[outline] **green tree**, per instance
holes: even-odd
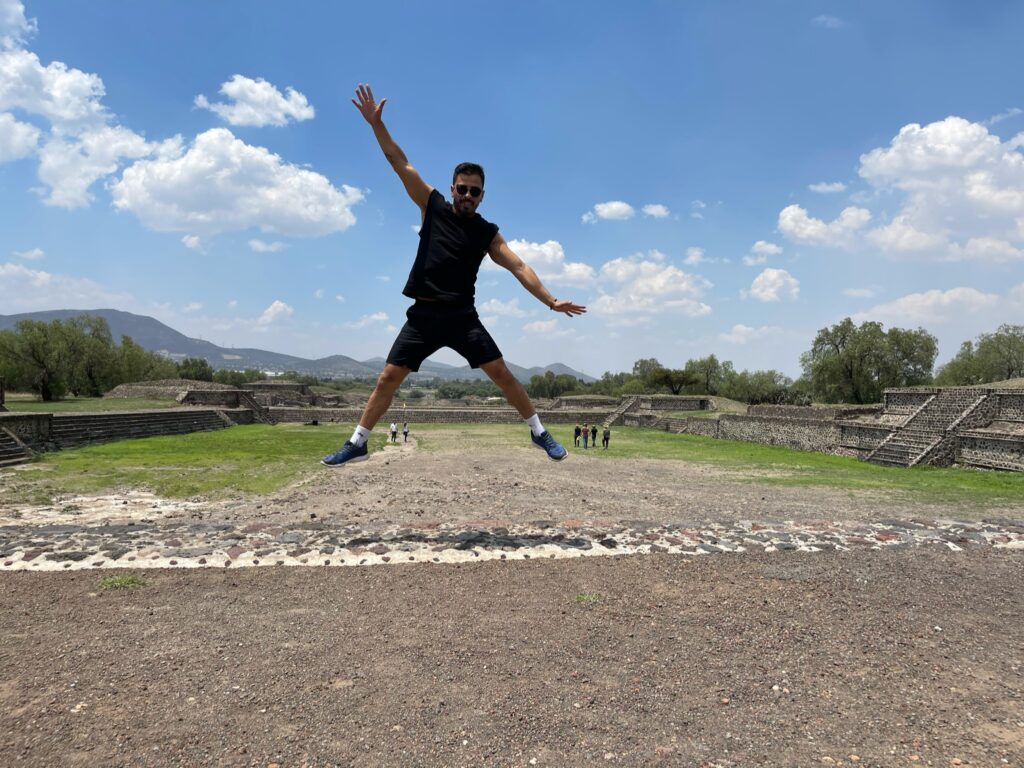
[[[136,382],[176,378],[179,374],[174,362],[155,353],[145,350],[128,336],[122,336],[120,345],[116,349],[114,355],[114,376],[113,385]]]
[[[993,333],[979,335],[975,343],[964,341],[955,357],[940,368],[934,383],[949,386],[958,386],[980,384],[1024,377],[1024,326],[1003,324]]]
[[[687,373],[694,377],[694,384],[699,386],[697,391],[710,395],[715,395],[719,393],[727,370],[731,370],[731,362],[728,369],[724,368],[715,355],[711,354],[704,358],[688,360],[684,368]]]
[[[178,365],[178,374],[180,378],[201,381],[213,382],[214,373],[213,368],[207,360],[200,358],[185,357]]]
[[[849,317],[832,327],[819,330],[809,351],[801,355],[801,363],[816,400],[827,402],[871,403],[880,401],[884,388],[930,383],[937,347],[936,338],[923,329],[914,330],[892,329],[886,334],[879,322],[864,322],[858,328]]]
[[[652,371],[647,377],[645,382],[653,388],[668,388],[673,395],[679,395],[685,387],[695,384],[698,380],[697,376],[690,372],[684,370],[659,368]]]
[[[642,381],[646,380],[652,372],[663,367],[656,358],[647,358],[635,361],[632,371],[633,376],[638,378]]]
[[[114,368],[116,356],[108,323],[103,317],[84,315],[65,320],[60,328],[66,346],[67,380],[70,391],[76,396],[100,397],[112,386],[116,377]]]
[[[533,375],[526,387],[529,396],[537,398],[555,398],[567,393],[572,392],[578,387],[579,383],[576,378],[568,374],[555,374],[551,371],[547,371],[544,375]]]
[[[36,392],[45,403],[62,397],[68,390],[68,350],[63,325],[59,320],[48,323],[30,320],[22,320],[17,323],[14,330],[0,332],[0,358],[3,362],[4,375],[12,389],[22,389]]]

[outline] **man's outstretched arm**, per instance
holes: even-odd
[[[423,212],[433,189],[420,176],[416,170],[409,162],[405,154],[390,135],[382,120],[382,111],[387,98],[375,102],[370,85],[360,84],[356,90],[356,98],[351,101],[370,125],[379,144],[386,158],[400,178],[409,196]]]
[[[488,252],[494,262],[510,271],[529,292],[548,307],[554,311],[565,313],[570,317],[586,313],[586,307],[575,303],[567,299],[557,299],[545,288],[534,270],[527,264],[513,251],[500,233],[495,236],[490,246]]]

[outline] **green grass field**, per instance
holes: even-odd
[[[101,493],[122,489],[144,489],[166,497],[224,498],[229,496],[269,494],[320,470],[319,458],[338,447],[349,435],[350,426],[251,425],[210,432],[120,441],[47,454],[26,467],[1,474],[1,505],[48,504],[56,495]],[[909,470],[884,468],[851,459],[769,446],[622,427],[613,429],[610,451],[572,449],[572,425],[552,425],[553,434],[571,449],[570,461],[608,461],[610,471],[622,459],[674,460],[712,465],[725,471],[705,482],[752,482],[797,487],[818,487],[855,491],[876,491],[899,496],[902,500],[967,504],[974,508],[1024,505],[1024,473],[999,473],[950,468],[917,467]],[[526,426],[469,424],[459,425],[412,424],[412,435],[425,452],[498,450],[512,453],[530,450]],[[377,429],[371,441],[371,452],[382,449],[385,441],[384,429]]]

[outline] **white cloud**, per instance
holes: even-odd
[[[691,202],[691,210],[690,217],[699,220],[703,220],[704,218],[702,211],[707,208],[707,204],[697,198]]]
[[[686,255],[683,261],[688,265],[696,265],[705,261],[705,249],[698,247],[692,246],[687,248]]]
[[[665,255],[657,251],[611,260],[602,266],[599,276],[601,294],[591,307],[596,315],[616,316],[620,322],[642,321],[658,314],[680,314],[691,317],[710,315],[711,307],[701,301],[704,292],[713,285],[702,277],[684,272],[668,263]]]
[[[763,255],[745,255],[742,259],[742,263],[746,266],[757,266],[767,263],[767,256]]]
[[[132,296],[110,291],[92,280],[32,269],[17,263],[0,263],[0,305],[5,313],[28,312],[71,307],[83,309],[91,309],[114,306],[121,307],[134,306]]]
[[[43,258],[45,252],[41,249],[37,247],[26,251],[14,251],[13,255],[22,259],[29,260],[37,260]]]
[[[871,220],[871,214],[866,208],[846,207],[836,219],[829,223],[809,216],[806,210],[798,205],[794,204],[786,207],[779,214],[778,227],[783,234],[796,242],[842,248],[850,248],[855,244],[855,234]]]
[[[274,85],[261,78],[253,79],[237,74],[228,81],[222,84],[219,92],[229,99],[229,103],[212,103],[202,94],[195,98],[195,106],[213,111],[232,126],[285,126],[289,120],[300,121],[312,119],[316,113],[303,94],[290,87],[286,88],[286,97]]]
[[[291,316],[294,312],[293,308],[287,304],[279,300],[275,300],[262,314],[257,321],[257,325],[263,327],[269,326],[279,318]]]
[[[528,313],[519,307],[519,301],[517,297],[507,302],[503,302],[496,299],[491,299],[480,305],[479,310],[484,313],[491,316],[500,316],[521,318],[527,316]]]
[[[522,260],[531,266],[544,283],[578,286],[589,285],[594,281],[595,273],[591,266],[581,262],[567,262],[562,245],[558,241],[550,240],[543,243],[538,243],[522,240],[511,240],[508,245]],[[481,268],[486,271],[496,271],[504,269],[489,259],[485,259]]]
[[[322,289],[317,289],[314,293],[314,297],[318,300],[322,299],[325,294],[324,290],[321,288]]]
[[[20,0],[0,0],[0,49],[10,49],[19,47],[24,44],[27,40],[36,30],[36,20],[25,18],[24,5]]]
[[[741,324],[735,324],[730,331],[719,334],[718,339],[725,343],[742,345],[780,333],[780,328],[773,326],[762,326],[757,328]]]
[[[376,279],[382,282],[390,282],[391,278],[389,275],[378,275],[377,274]]]
[[[670,214],[669,208],[662,204],[648,204],[643,206],[642,211],[646,216],[656,218],[667,218]]]
[[[856,298],[872,298],[878,293],[878,289],[874,287],[867,287],[863,288],[850,288],[844,289],[843,294],[849,297]]]
[[[905,125],[886,147],[877,148],[861,156],[859,174],[879,192],[903,192],[902,207],[890,221],[868,233],[868,241],[891,254],[915,254],[932,261],[957,261],[1008,262],[1021,260],[1024,241],[1024,155],[1019,151],[1024,144],[1024,133],[1004,142],[981,124],[953,116],[924,126],[913,124]]]
[[[1020,115],[1024,110],[1016,107],[1011,107],[1003,112],[992,116],[983,122],[984,125],[989,126],[997,124],[1003,121]]]
[[[203,252],[203,245],[200,237],[193,235],[186,235],[181,238],[181,241],[187,249]]]
[[[343,327],[347,329],[362,329],[372,324],[386,322],[389,316],[384,312],[377,312],[368,315],[364,315],[357,321],[343,323]]]
[[[842,192],[846,190],[846,185],[841,182],[819,182],[808,186],[808,189],[814,192],[822,194],[826,194]]]
[[[750,249],[751,253],[768,256],[771,255],[780,255],[784,250],[777,244],[762,240],[757,240]]]
[[[272,253],[281,251],[286,247],[285,243],[279,241],[269,242],[254,238],[249,240],[248,244],[251,250],[258,253]]]
[[[847,22],[843,19],[832,15],[820,15],[815,17],[812,21],[814,25],[829,29],[838,29],[846,26]]]
[[[625,202],[621,201],[610,201],[596,204],[595,204],[592,210],[583,215],[582,220],[586,223],[595,223],[598,219],[607,220],[626,220],[631,218],[635,215],[635,211],[632,206]]]
[[[0,113],[0,163],[14,161],[30,156],[35,150],[38,143],[40,132],[34,125],[18,121],[10,113]]]
[[[61,134],[74,133],[106,124],[109,114],[100,102],[105,92],[103,82],[99,76],[68,67],[63,62],[52,62],[44,67],[35,53],[22,50],[0,52],[0,111],[20,110],[43,117],[51,123],[55,131]]]
[[[197,302],[193,302],[184,306],[181,311],[184,313],[193,313],[198,311],[202,309],[203,305]]]
[[[342,294],[337,294],[334,299],[340,303],[344,303],[345,302],[345,298]]]
[[[1003,299],[997,294],[985,293],[969,287],[959,287],[944,291],[934,290],[906,295],[888,303],[878,305],[854,315],[853,319],[859,322],[867,320],[884,322],[888,324],[904,323],[923,324],[940,324],[961,321],[965,315],[974,314],[998,306]]]
[[[236,138],[227,128],[217,128],[198,135],[188,151],[178,156],[139,161],[127,168],[120,179],[110,187],[115,207],[133,212],[146,226],[158,231],[182,230],[210,235],[226,231],[258,227],[264,231],[294,236],[317,236],[345,230],[356,223],[351,207],[363,200],[363,192],[346,184],[339,190],[320,174],[283,162],[280,157],[261,147],[251,146]]]
[[[531,322],[522,327],[527,334],[544,336],[546,338],[562,338],[575,335],[575,328],[569,327],[558,319],[553,319],[549,320]]]
[[[71,139],[55,136],[46,141],[39,151],[39,178],[50,190],[44,200],[47,204],[72,209],[88,206],[92,199],[89,188],[97,181],[116,172],[122,159],[136,159],[146,157],[161,149],[160,145],[148,142],[142,137],[129,129],[119,126],[104,126],[86,131]],[[177,145],[172,139],[169,148]]]
[[[231,299],[233,300],[229,300],[227,304],[228,308],[232,309],[236,308],[238,304],[237,300]]]
[[[773,302],[785,299],[796,300],[799,295],[799,282],[784,269],[766,268],[754,279],[748,294],[763,302]]]

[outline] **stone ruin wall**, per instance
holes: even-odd
[[[0,414],[0,428],[7,430],[23,443],[36,450],[47,450],[51,441],[52,413],[20,413],[6,412]]]
[[[761,404],[748,406],[747,414],[755,416],[769,416],[786,419],[803,418],[814,420],[827,420],[844,419],[859,416],[877,415],[881,412],[882,405],[874,405],[848,408],[838,407],[802,406]]]
[[[699,396],[653,395],[638,395],[637,407],[643,410],[695,411],[700,410],[713,410],[711,400],[707,397]]]
[[[932,388],[917,390],[886,390],[884,397],[884,413],[891,415],[903,415],[908,416],[912,414],[932,396],[940,390]]]
[[[184,405],[198,405],[229,408],[243,407],[239,400],[240,392],[235,389],[223,389],[219,390],[189,390],[181,394],[176,398],[178,402]]]

